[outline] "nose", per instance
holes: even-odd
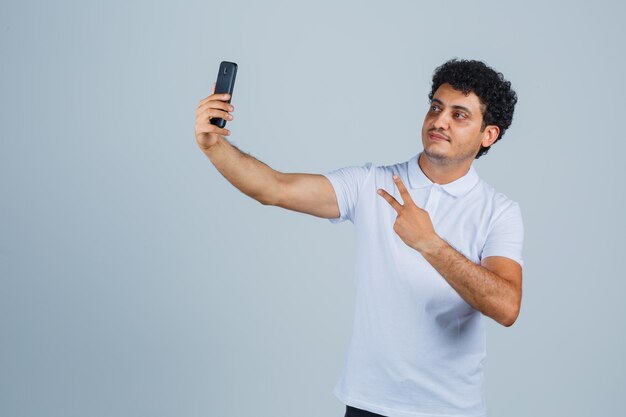
[[[447,130],[449,127],[449,116],[446,111],[442,111],[434,117],[434,119],[432,123],[434,128],[438,129]]]

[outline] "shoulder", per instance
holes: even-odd
[[[378,164],[371,167],[372,171],[378,176],[387,176],[393,174],[400,175],[401,177],[407,174],[408,172],[409,161],[400,162],[391,164]]]
[[[511,198],[503,192],[498,191],[491,185],[486,182],[481,178],[479,181],[478,187],[483,195],[483,197],[488,204],[494,209],[494,212],[497,212],[515,207],[519,207],[519,203]]]
[[[481,186],[485,194],[485,210],[488,214],[488,232],[493,233],[499,230],[503,232],[510,233],[518,230],[520,234],[523,233],[523,222],[521,208],[518,202],[509,197],[507,194],[495,190],[494,187],[481,180]]]

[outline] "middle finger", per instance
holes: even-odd
[[[225,120],[234,120],[233,116],[229,113],[218,109],[210,108],[203,112],[205,118],[221,118]]]
[[[211,108],[216,109],[220,109],[226,111],[230,111],[230,112],[234,111],[234,106],[233,106],[229,103],[223,101],[217,100],[211,100],[199,105],[198,108],[198,112],[202,112],[207,110]]]

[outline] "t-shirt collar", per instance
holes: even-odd
[[[474,168],[471,164],[469,171],[463,176],[452,182],[445,184],[439,186],[446,192],[456,197],[461,197],[472,189],[480,179]],[[418,159],[421,154],[421,152],[408,161],[408,176],[411,189],[429,187],[434,184],[423,172],[419,166]]]

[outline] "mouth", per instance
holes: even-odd
[[[435,141],[448,141],[449,143],[449,139],[446,137],[442,135],[435,133],[432,132],[427,134],[430,140]]]

